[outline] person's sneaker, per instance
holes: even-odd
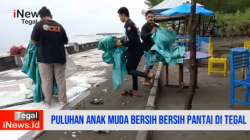
[[[43,107],[47,109],[49,109],[51,107],[50,104],[45,103],[44,105],[43,103]]]
[[[62,107],[68,104],[68,101],[64,102],[60,102],[60,106]]]

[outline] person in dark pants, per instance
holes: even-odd
[[[144,72],[148,74],[153,67],[153,65],[149,66],[148,62],[146,58],[148,54],[148,52],[155,43],[153,42],[151,38],[152,34],[156,32],[156,28],[160,27],[154,23],[154,15],[152,11],[147,11],[145,14],[145,16],[147,21],[148,22],[144,24],[141,30],[141,39],[143,40],[144,52],[145,61]],[[143,77],[141,81],[142,83],[142,84],[146,85],[150,85],[150,84],[148,80],[149,79],[144,78]]]
[[[127,67],[128,74],[132,76],[133,82],[133,90],[124,91],[124,94],[128,94],[135,97],[136,96],[138,95],[138,76],[150,79],[153,79],[154,75],[153,73],[148,74],[144,72],[141,72],[136,70],[143,54],[143,46],[140,40],[139,34],[138,33],[138,29],[134,23],[129,17],[129,12],[127,8],[125,7],[121,7],[118,11],[119,16],[121,21],[125,24],[124,29],[125,27],[126,41],[122,41],[118,40],[116,44],[117,47],[122,46],[128,47],[128,48],[125,53],[125,54],[127,61],[126,67]]]

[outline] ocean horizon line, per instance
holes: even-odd
[[[92,42],[99,41],[103,38],[107,36],[109,36],[113,35],[117,37],[121,37],[126,35],[123,33],[98,33],[96,34],[80,35],[73,35],[69,37],[69,42],[68,44],[78,43],[79,44],[89,43]],[[0,57],[7,56],[9,55],[9,48],[11,47],[4,47],[0,49],[3,51],[0,51]],[[25,43],[22,45],[25,47],[27,47],[29,43],[29,41]],[[4,52],[5,51],[7,52]]]

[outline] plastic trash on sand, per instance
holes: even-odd
[[[27,83],[25,85],[27,89],[24,93],[25,95],[25,99],[29,99],[33,97],[33,92],[35,88],[35,85],[31,79],[29,79]]]

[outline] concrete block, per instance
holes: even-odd
[[[85,51],[92,49],[98,48],[98,45],[99,41],[96,41],[92,42],[81,44],[76,43],[65,45],[65,50],[66,50],[68,54],[73,54]],[[7,54],[6,55],[2,55],[0,58],[0,71],[12,69],[22,65],[23,64],[22,61],[20,61],[18,57],[10,56]],[[121,37],[124,38],[126,37]]]
[[[74,46],[74,51],[75,53],[79,52],[79,47],[78,43],[75,43]]]
[[[152,131],[138,131],[136,138],[136,140],[152,140]]]
[[[17,67],[16,60],[14,57],[15,56],[3,56],[5,57],[0,57],[0,71],[5,70],[12,69]]]
[[[44,130],[37,130],[39,131],[35,131],[33,135],[33,139],[32,140],[39,136],[45,132]]]
[[[14,57],[16,64],[16,65],[21,67],[23,64],[23,62],[19,56],[14,56]]]
[[[79,44],[79,52],[81,52],[86,51],[85,46],[85,44]]]
[[[163,66],[163,63],[161,62],[160,61],[157,69],[157,71],[161,71]]]
[[[162,76],[162,72],[163,64],[161,63],[159,63],[156,74],[154,81],[154,86],[151,88],[150,92],[146,106],[145,110],[152,110],[156,109],[155,105],[156,103],[157,95],[159,91],[161,79],[162,78],[161,74]],[[153,132],[151,131],[138,131],[137,133],[136,140],[152,140]]]
[[[160,76],[161,72],[160,71],[156,71],[155,78],[155,80],[158,80]]]
[[[152,87],[150,91],[150,94],[148,95],[155,96],[156,96],[158,92],[158,87],[156,86],[157,87]]]
[[[146,105],[147,107],[151,107],[155,108],[155,106],[156,96],[149,95],[148,100]]]
[[[154,82],[153,87],[157,87],[159,82],[160,81],[155,79]]]
[[[154,110],[154,108],[152,107],[146,107],[145,110]]]
[[[68,54],[74,54],[75,52],[75,47],[73,45],[71,46],[66,47]]]

